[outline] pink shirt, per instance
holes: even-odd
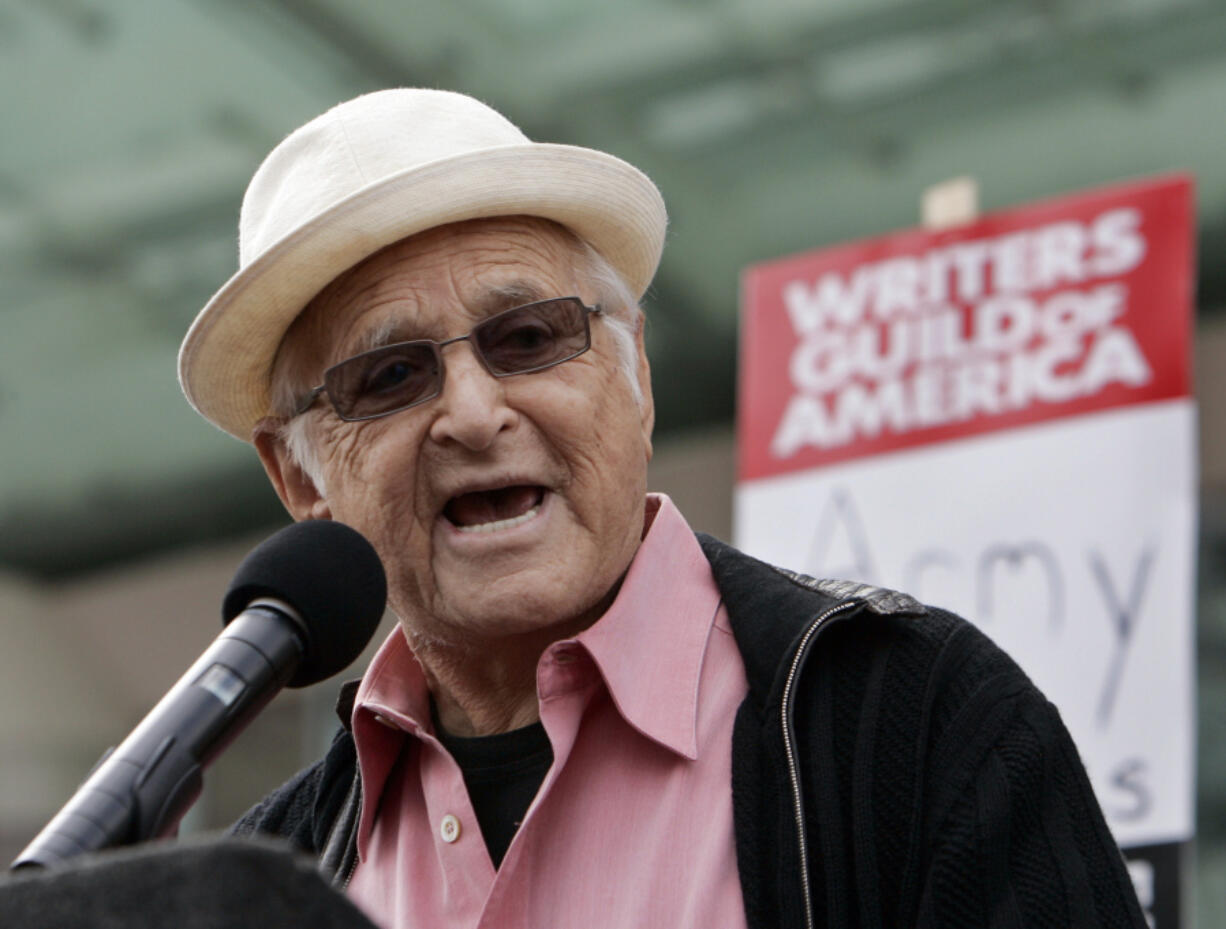
[[[433,735],[425,678],[398,630],[387,639],[361,681],[352,724],[365,793],[358,834],[359,863],[347,891],[383,929],[598,927],[738,927],[746,926],[735,857],[730,779],[732,726],[737,707],[748,691],[743,666],[706,559],[685,520],[667,497],[651,497],[659,509],[611,608],[596,624],[573,639],[556,642],[542,655],[536,672],[542,722],[552,744],[554,761],[497,871],[487,852],[458,766]]]

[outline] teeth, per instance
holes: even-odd
[[[510,528],[523,524],[535,517],[541,508],[539,503],[528,511],[516,517],[502,520],[498,520],[486,523],[456,527],[460,532],[471,533],[488,533]]]

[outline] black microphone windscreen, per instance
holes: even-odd
[[[223,620],[226,624],[256,600],[265,597],[280,599],[294,608],[303,620],[306,645],[304,657],[288,686],[301,687],[326,679],[350,664],[363,650],[380,622],[386,604],[386,580],[382,564],[370,543],[354,529],[332,520],[307,520],[284,528],[253,549],[239,566],[222,603]]]

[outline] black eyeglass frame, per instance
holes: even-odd
[[[492,315],[473,326],[468,333],[441,341],[429,339],[417,339],[380,346],[346,358],[325,370],[323,383],[311,389],[293,411],[294,418],[310,410],[322,393],[326,394],[337,416],[346,422],[362,422],[384,417],[428,402],[441,394],[446,376],[445,363],[442,353],[444,347],[462,341],[469,341],[476,359],[492,377],[501,378],[543,371],[580,356],[591,348],[590,316],[603,314],[603,308],[601,304],[587,305],[577,296],[550,298],[516,306]],[[356,360],[406,346],[429,346],[437,364],[439,373],[433,391],[409,403],[366,415],[358,416],[345,415],[337,406],[327,386],[330,374]],[[473,340],[474,334],[513,313],[534,307],[558,302],[573,302],[584,310],[583,318],[584,338],[582,347],[569,355],[533,367],[499,373],[491,367],[478,342]]]

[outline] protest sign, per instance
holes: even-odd
[[[1086,764],[1109,824],[1130,857],[1133,877],[1156,925],[1178,925],[1178,853],[1193,834],[1194,742],[1195,417],[1190,368],[1193,268],[1192,186],[1186,177],[1171,177],[1101,189],[996,213],[952,230],[912,230],[756,265],[743,275],[735,541],[750,554],[821,577],[844,577],[903,590],[974,620],[1013,656],[1060,709]]]

